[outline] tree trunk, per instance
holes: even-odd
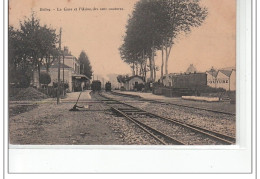
[[[138,75],[138,63],[136,63],[136,75]]]
[[[41,86],[40,81],[40,69],[41,65],[40,67],[40,61],[38,61],[38,66],[37,64],[38,70],[38,76],[39,88]]]
[[[156,79],[156,73],[155,66],[154,53],[154,42],[153,40],[152,53],[152,68],[153,74],[152,81],[154,82]]]
[[[149,57],[150,73],[150,80],[153,81],[153,70],[152,57]]]
[[[168,74],[168,61],[170,53],[172,48],[172,43],[169,48],[169,50],[166,46],[166,58],[165,69],[165,73]]]
[[[153,81],[156,81],[156,71],[155,60],[154,63],[154,69],[153,67],[154,73],[154,77]]]
[[[133,72],[132,73],[134,77],[135,74],[135,66],[133,62],[132,70]]]
[[[161,70],[161,83],[163,79],[163,72],[164,68],[163,70],[164,66],[164,50],[163,45],[161,51],[162,55],[162,59]]]
[[[147,63],[147,59],[145,59],[144,66],[144,77],[146,81],[146,77],[147,71],[146,72]]]
[[[165,52],[166,50],[166,55],[165,68],[165,74],[168,75],[168,47],[166,47]]]

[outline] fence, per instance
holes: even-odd
[[[45,94],[50,97],[55,98],[57,97],[58,88],[55,88],[51,86],[50,87],[42,88],[38,89],[39,91]],[[64,96],[66,95],[66,91],[64,88],[64,91],[61,87],[60,92],[60,96]]]

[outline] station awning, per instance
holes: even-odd
[[[90,80],[88,77],[82,74],[72,74],[72,78],[80,80]]]

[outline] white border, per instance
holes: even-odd
[[[239,119],[237,124],[240,131],[238,134],[239,140],[239,145],[237,146],[225,149],[206,149],[202,147],[192,149],[190,147],[181,150],[174,147],[164,149],[160,148],[154,149],[154,147],[149,148],[145,147],[114,146],[110,147],[102,146],[85,146],[85,149],[75,149],[74,147],[66,146],[66,149],[58,149],[54,146],[57,149],[41,149],[41,147],[36,149],[9,149],[9,163],[7,156],[8,147],[7,132],[7,59],[7,50],[5,47],[5,97],[4,95],[5,103],[5,142],[5,172],[7,178],[20,178],[20,175],[12,175],[8,174],[8,166],[13,166],[9,172],[28,173],[100,173],[128,173],[132,172],[137,173],[227,173],[250,173],[252,169],[251,166],[251,101],[251,1],[247,0],[237,0],[238,11],[237,22],[237,93],[237,115]],[[5,0],[5,27],[7,27],[7,5],[7,0]],[[7,46],[7,33],[5,35],[5,46]],[[27,178],[31,175],[22,175]]]

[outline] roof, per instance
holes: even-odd
[[[58,61],[54,61],[49,67],[50,68],[58,68]],[[63,68],[72,68],[66,65],[61,62],[60,65],[61,70]],[[42,66],[41,70],[42,69],[46,69],[46,66]]]
[[[230,77],[230,76],[232,72],[232,70],[219,70],[219,72],[220,72],[229,77]]]
[[[125,81],[130,81],[132,79],[136,77],[139,78],[144,81],[143,77],[136,75],[130,77]]]
[[[65,54],[64,59],[73,59],[73,58],[77,60],[78,60],[75,56],[71,55],[66,55]]]
[[[72,74],[72,77],[76,77],[85,78],[89,80],[90,80],[86,75],[80,74]]]
[[[192,73],[197,72],[197,71],[193,64],[190,64],[190,65],[186,71],[186,73]]]
[[[206,73],[207,73],[213,76],[213,77],[217,77],[218,71],[206,71]]]

